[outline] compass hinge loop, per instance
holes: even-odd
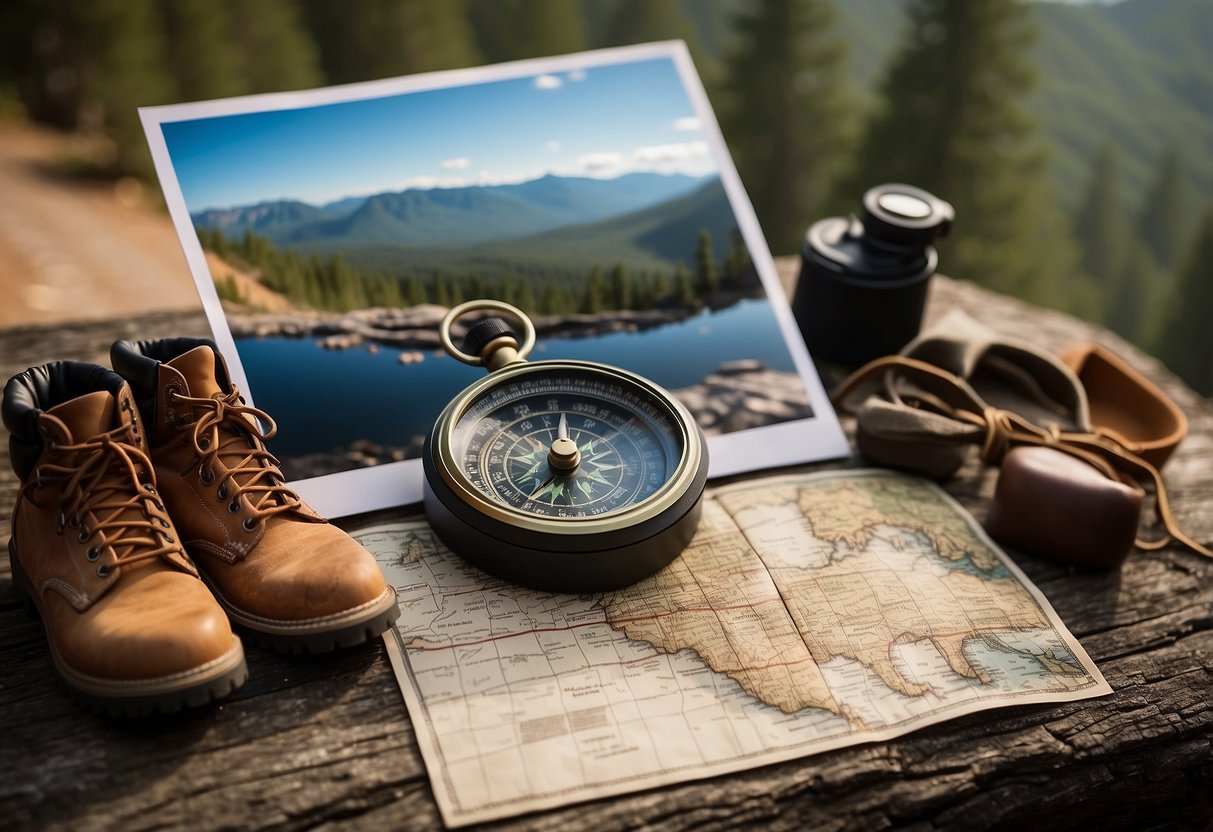
[[[526,360],[519,354],[519,339],[511,327],[502,319],[493,317],[482,320],[470,327],[464,338],[463,347],[465,352],[479,356],[486,368],[492,371]]]

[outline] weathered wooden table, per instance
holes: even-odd
[[[896,741],[859,746],[737,774],[518,818],[496,826],[513,829],[704,829],[759,824],[772,829],[1009,828],[1212,828],[1213,813],[1213,562],[1172,548],[1155,554],[1134,554],[1119,574],[1081,572],[1024,554],[1012,553],[1100,667],[1115,694],[1077,703],[1001,709],[933,726]],[[40,625],[26,617],[16,597],[5,558],[0,576],[0,827],[120,830],[176,828],[439,828],[441,823],[410,723],[381,643],[323,656],[285,657],[249,648],[250,682],[220,705],[174,716],[127,723],[92,716],[71,703],[57,684]],[[1192,393],[1159,364],[1101,329],[939,277],[934,281],[928,317],[959,307],[993,327],[1053,349],[1081,340],[1100,340],[1159,383],[1188,414],[1192,431],[1165,471],[1180,525],[1201,540],[1213,539],[1213,403]],[[113,339],[208,332],[201,315],[174,313],[125,320],[0,330],[0,373],[4,378],[37,363],[68,357],[105,363]],[[993,474],[972,463],[945,487],[980,518],[993,486]],[[17,484],[4,450],[0,450],[0,519],[4,541]]]

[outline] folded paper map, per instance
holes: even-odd
[[[1076,700],[1111,693],[1106,681],[1045,599],[959,505],[933,483],[884,471],[845,471],[752,480],[708,492],[700,531],[683,555],[653,578],[605,595],[563,595],[528,591],[483,574],[446,550],[422,521],[375,527],[356,535],[376,556],[399,593],[402,615],[395,629],[384,635],[445,823],[456,826],[662,785],[731,772],[864,742],[884,740],[954,717],[1005,705]]]

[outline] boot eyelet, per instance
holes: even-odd
[[[208,449],[210,446],[210,441],[209,437],[200,437],[198,441],[198,446],[204,450]]]
[[[113,569],[104,564],[102,564],[97,567],[96,572],[97,576],[104,579],[109,577]]]
[[[214,480],[214,471],[211,469],[200,465],[198,474],[200,482],[204,485],[210,485]]]
[[[55,528],[56,534],[62,534],[66,523],[65,513],[61,510],[56,514],[55,521]]]
[[[237,514],[240,510],[240,506],[239,499],[235,498],[228,504],[227,509],[230,514]]]
[[[96,562],[100,556],[100,550],[96,547],[90,547],[86,553],[86,559],[90,562]]]
[[[242,524],[243,529],[247,532],[253,532],[259,524],[258,518],[250,517],[244,520]]]
[[[216,496],[219,501],[224,501],[228,499],[228,493],[227,489],[226,484],[221,484],[216,492]]]
[[[131,403],[129,399],[123,398],[120,403],[121,409],[128,412],[131,408]]]
[[[92,535],[91,531],[87,529],[82,529],[77,536],[78,541],[82,544],[88,542]]]
[[[156,486],[152,483],[148,482],[143,484],[143,489],[152,494],[156,494],[157,492]]]
[[[70,528],[79,529],[81,525],[81,521],[79,516],[77,513],[70,514],[67,519],[67,524]]]
[[[170,523],[166,520],[158,517],[158,521],[161,526],[165,528],[170,528]]]
[[[163,536],[165,543],[170,544],[174,544],[175,540],[172,536],[165,534],[161,536]]]

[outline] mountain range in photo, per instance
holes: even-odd
[[[339,254],[357,267],[400,273],[410,269],[450,268],[458,271],[535,266],[608,267],[621,262],[634,269],[671,269],[679,262],[692,264],[700,232],[706,230],[721,251],[738,225],[719,177],[677,174],[633,173],[610,179],[548,175],[528,181],[510,184],[387,191],[366,196],[349,196],[318,205],[295,200],[279,200],[192,213],[194,228],[216,231],[233,240],[250,231],[276,246],[307,254]]]

